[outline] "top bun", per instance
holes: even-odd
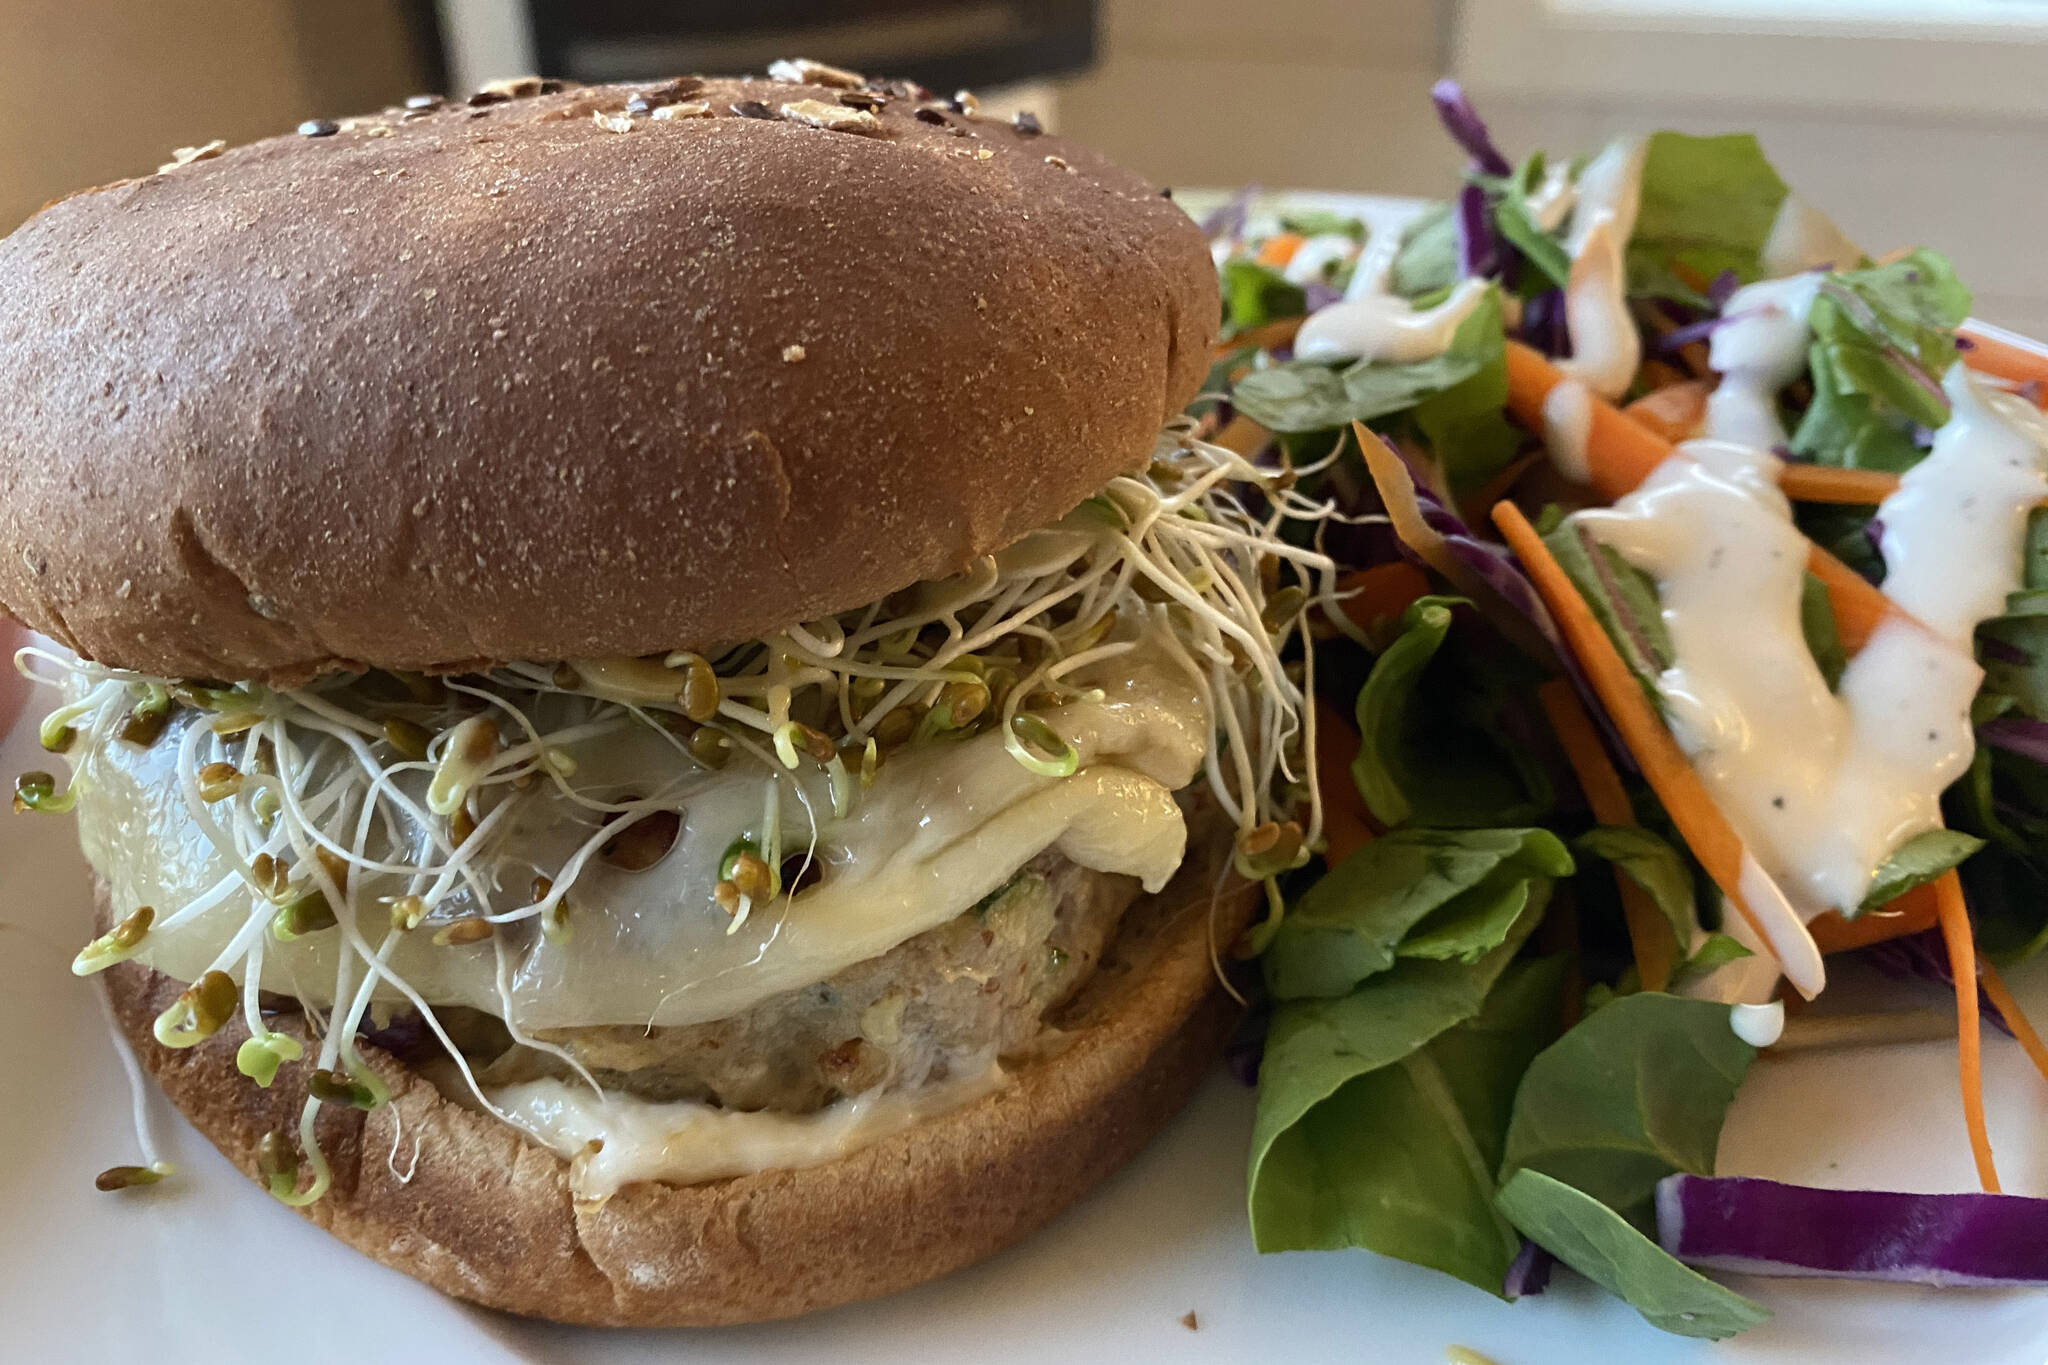
[[[0,604],[85,656],[156,675],[288,681],[340,667],[430,668],[680,649],[748,638],[954,572],[1062,513],[1148,456],[1157,430],[1200,386],[1219,310],[1204,237],[1169,198],[1088,150],[1020,126],[804,64],[810,82],[712,79],[579,88],[509,81],[462,102],[304,127],[239,149],[201,148],[162,172],[58,201],[0,245]]]

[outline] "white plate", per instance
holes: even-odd
[[[1449,1278],[1362,1252],[1255,1256],[1244,1228],[1244,1166],[1252,1096],[1219,1072],[1166,1134],[1125,1171],[1033,1239],[979,1266],[898,1297],[783,1324],[711,1331],[609,1333],[526,1322],[458,1305],[324,1237],[243,1179],[151,1091],[144,1101],[181,1173],[161,1187],[114,1196],[93,1191],[96,1171],[134,1158],[129,1096],[93,986],[70,976],[67,962],[90,930],[84,868],[67,821],[36,815],[0,819],[0,1284],[0,1360],[211,1365],[257,1360],[292,1365],[689,1360],[882,1362],[976,1360],[990,1362],[1279,1361],[1442,1362],[1447,1345],[1467,1345],[1506,1365],[1689,1362],[2036,1365],[2048,1360],[2048,1292],[1931,1290],[1831,1282],[1731,1280],[1777,1311],[1772,1323],[1718,1347],[1656,1333],[1624,1306],[1563,1273],[1544,1296],[1510,1306]],[[1937,1191],[1974,1189],[1949,1046],[1929,1044],[1760,1061],[1735,1102],[1720,1149],[1722,1170],[1821,1185]],[[2009,1191],[2048,1195],[2048,1090],[2013,1043],[1993,1033],[1986,1040],[1986,1081],[2000,1170]],[[0,774],[46,765],[26,721],[0,745]],[[2048,1017],[2048,969],[2014,983],[2038,1018]],[[1375,214],[1413,210],[1382,199]]]

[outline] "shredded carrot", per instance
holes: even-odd
[[[1668,442],[1675,443],[1695,437],[1702,431],[1710,385],[1702,380],[1684,379],[1654,389],[1628,405],[1622,411]]]
[[[1591,424],[1588,441],[1593,488],[1608,502],[1614,502],[1636,487],[1672,453],[1671,442],[1596,395],[1591,398]],[[1506,364],[1509,387],[1508,409],[1526,428],[1539,433],[1544,430],[1543,404],[1552,390],[1566,378],[1549,359],[1527,344],[1511,339],[1506,342]]]
[[[1697,860],[1764,943],[1773,941],[1742,894],[1744,845],[1707,793],[1701,779],[1655,712],[1610,639],[1570,579],[1517,507],[1504,501],[1493,508],[1493,518],[1556,619],[1558,627],[1646,777]]]
[[[1271,438],[1270,432],[1260,424],[1241,414],[1237,414],[1219,431],[1211,439],[1212,443],[1228,449],[1241,456],[1248,457],[1264,447]]]
[[[1965,327],[1959,335],[1968,345],[1961,353],[1962,360],[1972,371],[2018,383],[2034,382],[2040,387],[2034,398],[2037,405],[2048,407],[2048,352],[2019,338],[2009,339],[1996,333],[1995,329]]]
[[[1212,357],[1219,359],[1247,346],[1255,346],[1261,349],[1272,349],[1292,341],[1304,321],[1304,316],[1273,321],[1238,334],[1227,340],[1217,343],[1212,349]]]
[[[1597,821],[1610,826],[1634,826],[1637,822],[1625,788],[1575,690],[1563,679],[1553,679],[1539,687],[1537,696]],[[1614,874],[1640,982],[1644,990],[1661,991],[1668,985],[1679,946],[1650,895],[1632,878],[1617,868]]]
[[[1588,448],[1593,486],[1609,503],[1623,497],[1673,453],[1673,446],[1652,430],[1598,396],[1591,395]],[[1885,617],[1896,610],[1880,591],[1820,547],[1810,549],[1808,568],[1826,584],[1842,641],[1852,653],[1862,646]],[[1544,398],[1565,378],[1545,356],[1525,344],[1511,340],[1507,344],[1510,411],[1531,430],[1542,431]]]
[[[1797,502],[1875,506],[1897,489],[1899,476],[1883,471],[1841,468],[1811,464],[1785,463],[1780,471],[1778,484],[1787,497]]]
[[[1807,927],[1824,955],[1852,950],[1932,928],[1939,921],[1932,885],[1923,885],[1907,892],[1877,911],[1867,912],[1850,920],[1833,910],[1810,921]]]
[[[1980,1182],[1985,1192],[2000,1193],[1983,1105],[1980,1025],[1978,996],[1979,981],[1974,942],[1959,877],[1951,870],[1932,883],[1939,922],[1954,980],[1958,1030],[1957,1048],[1960,1085],[1965,1122]]]
[[[1326,861],[1333,867],[1377,835],[1378,830],[1357,791],[1351,768],[1361,744],[1353,721],[1325,698],[1316,698],[1317,726],[1315,759],[1323,803],[1323,827]]]
[[[1301,234],[1290,232],[1282,232],[1266,240],[1261,246],[1255,257],[1258,264],[1274,268],[1285,267],[1305,240]]]
[[[1336,591],[1346,615],[1362,630],[1371,632],[1389,620],[1397,618],[1417,599],[1429,593],[1431,586],[1428,576],[1419,568],[1404,561],[1396,561],[1346,573],[1337,580]]]
[[[2048,1079],[2048,1047],[2026,1018],[2018,1003],[1988,960],[1980,960],[1978,967],[1981,987],[2044,1079]]]

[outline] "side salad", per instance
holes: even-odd
[[[1344,569],[1340,610],[1322,618],[1314,681],[1327,843],[1240,946],[1261,987],[1242,1057],[1259,1090],[1249,1172],[1251,1230],[1261,1251],[1359,1246],[1433,1268],[1506,1298],[1540,1292],[1555,1259],[1619,1295],[1665,1331],[1721,1339],[1770,1314],[1700,1269],[1958,1284],[2048,1284],[2048,1201],[2001,1195],[1981,1097],[1981,1029],[2010,1032],[2048,1079],[2048,1054],[2000,975],[2048,945],[2048,427],[2040,411],[2048,360],[1968,321],[1971,294],[1934,249],[1869,254],[1788,188],[1753,137],[1658,133],[1571,158],[1505,155],[1455,84],[1435,92],[1444,127],[1470,158],[1458,192],[1396,231],[1321,210],[1257,219],[1244,195],[1208,219],[1226,310],[1203,429],[1335,507],[1315,535]],[[1945,991],[1979,1195],[1824,1191],[1714,1174],[1723,1117],[1761,1049],[1800,1041],[1803,1008],[1849,954],[1900,980],[1899,992]],[[1921,1013],[1829,1019],[1835,1041],[1889,1040]]]

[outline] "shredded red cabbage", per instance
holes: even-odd
[[[1520,339],[1553,358],[1568,358],[1572,352],[1562,289],[1550,289],[1525,301],[1518,330]]]
[[[1519,1252],[1511,1263],[1504,1279],[1502,1296],[1510,1301],[1542,1294],[1547,1287],[1557,1259],[1532,1241],[1525,1239]]]
[[[1655,1199],[1659,1240],[1666,1251],[1688,1264],[1737,1273],[1895,1281],[1944,1287],[2048,1285],[2048,1200],[2001,1194],[1923,1194],[1811,1188],[1758,1179],[1677,1174],[1659,1182]]]
[[[1500,247],[1492,228],[1486,194],[1478,184],[1468,182],[1461,190],[1456,206],[1455,225],[1461,275],[1467,277],[1488,278],[1500,272]]]
[[[1431,92],[1440,119],[1449,134],[1470,157],[1477,169],[1488,175],[1502,177],[1511,174],[1513,167],[1494,145],[1487,127],[1473,108],[1458,81],[1446,78],[1436,83]]]
[[[1235,240],[1243,236],[1252,200],[1261,190],[1256,183],[1243,186],[1224,203],[1201,220],[1200,228],[1209,240]]]
[[[2039,763],[2048,764],[2048,722],[2023,717],[2007,715],[1995,718],[1978,727],[1977,733],[1981,742],[2008,750]],[[2014,651],[2023,655],[2025,651]]]
[[[1740,285],[1740,280],[1733,268],[1723,268],[1710,282],[1705,293],[1716,309],[1725,308],[1727,301]]]
[[[1942,936],[1938,928],[1879,942],[1859,950],[1863,958],[1888,976],[1898,980],[1919,980],[1938,985],[1948,992],[1954,992],[1954,977]],[[2011,1036],[2012,1031],[2000,1012],[1979,987],[1979,1013],[1984,1022]]]

